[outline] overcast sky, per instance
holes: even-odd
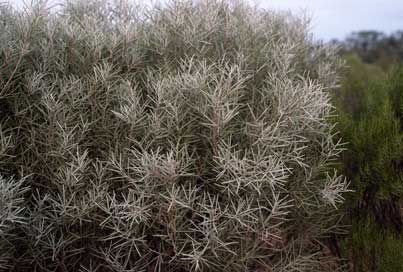
[[[403,0],[262,0],[257,2],[263,7],[271,7],[277,9],[288,9],[297,12],[302,9],[306,9],[312,18],[312,30],[318,38],[327,40],[335,38],[343,38],[352,31],[367,30],[377,30],[389,33],[390,31],[403,30]]]
[[[312,17],[312,30],[317,38],[327,40],[335,38],[340,39],[344,38],[347,34],[353,31],[364,30],[377,30],[389,33],[396,30],[403,30],[403,0],[248,0],[256,3],[260,6],[266,8],[271,8],[283,10],[290,10],[298,14],[304,10]],[[24,0],[9,0],[10,3],[20,6]]]

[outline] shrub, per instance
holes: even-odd
[[[351,235],[342,244],[343,253],[351,258],[351,271],[380,271],[384,272],[395,271],[400,271],[403,266],[403,237],[399,234],[376,223],[372,217],[361,217],[363,218],[354,217],[352,223]]]
[[[351,188],[356,192],[349,195],[345,204],[346,218],[346,224],[351,224],[352,228],[342,244],[344,256],[350,258],[352,266],[352,271],[400,271],[403,266],[402,258],[398,248],[403,249],[402,228],[403,220],[401,211],[403,188],[403,170],[402,166],[403,159],[402,108],[403,75],[401,67],[391,75],[382,77],[377,79],[370,76],[371,69],[350,70],[347,80],[343,83],[343,91],[339,92],[337,99],[339,112],[339,128],[341,136],[348,144],[347,149],[342,156],[341,172],[351,181]],[[353,104],[347,97],[356,97]],[[357,74],[368,74],[358,78]]]
[[[344,152],[343,157],[344,164],[343,171],[349,178],[352,182],[352,187],[357,192],[351,196],[357,199],[365,197],[368,201],[372,201],[376,198],[381,199],[388,199],[394,193],[398,194],[403,190],[400,179],[402,173],[398,166],[402,156],[403,146],[399,120],[396,115],[391,102],[387,83],[382,81],[376,81],[369,84],[368,89],[362,90],[362,95],[356,108],[353,113],[345,112],[340,112],[339,117],[341,134],[344,140],[348,142],[348,151]]]
[[[324,271],[339,269],[324,246],[324,239],[339,229],[337,207],[347,186],[345,180],[334,173],[333,164],[341,149],[329,120],[332,111],[328,91],[338,85],[337,71],[340,65],[335,49],[313,41],[308,33],[306,19],[250,7],[242,3],[221,1],[173,2],[164,6],[146,7],[97,1],[65,2],[61,8],[51,13],[42,2],[22,11],[1,7],[0,50],[0,125],[1,220],[2,265],[5,269],[39,271]]]

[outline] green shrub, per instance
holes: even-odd
[[[347,182],[333,172],[333,164],[340,151],[339,143],[333,141],[335,132],[328,119],[332,112],[328,91],[338,84],[337,71],[341,63],[334,48],[314,42],[307,32],[305,19],[253,8],[241,3],[221,1],[173,2],[163,7],[144,7],[96,1],[65,2],[57,12],[49,12],[42,3],[20,12],[3,6],[0,10],[0,136],[1,264],[4,269],[35,271],[327,271],[340,269],[331,261],[336,259],[324,251],[323,238],[338,230],[336,206],[342,201]]]
[[[376,67],[369,65],[365,65],[354,58],[347,61],[352,68],[348,73],[341,90],[337,94],[336,99],[338,107],[338,125],[341,137],[347,143],[346,150],[341,157],[341,171],[351,182],[351,188],[355,193],[349,194],[345,204],[346,218],[346,224],[352,224],[351,232],[343,240],[344,256],[350,258],[353,271],[399,271],[403,269],[403,264],[400,252],[394,250],[402,247],[403,243],[401,235],[403,222],[401,211],[403,191],[403,144],[402,117],[403,77],[402,68],[398,69],[390,76],[379,74],[376,78]]]
[[[373,197],[384,199],[388,199],[393,192],[399,194],[403,190],[400,178],[402,174],[400,170],[396,168],[396,164],[401,159],[403,150],[402,137],[400,130],[400,123],[394,112],[389,97],[387,84],[381,82],[374,82],[364,91],[359,103],[361,104],[353,115],[346,112],[340,114],[341,135],[348,144],[347,151],[343,153],[344,167],[343,172],[349,177],[352,182],[352,187],[356,192],[353,197],[359,199],[363,199],[365,194],[371,191],[375,194],[368,198],[373,201]]]
[[[395,231],[385,228],[376,222],[373,218],[369,216],[365,218],[354,217],[352,223],[351,235],[342,244],[342,251],[343,255],[350,258],[351,262],[351,271],[380,271],[384,272],[399,271],[403,268],[403,238],[401,234],[397,234]]]

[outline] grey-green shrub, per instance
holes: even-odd
[[[95,1],[66,2],[51,13],[42,2],[20,12],[5,6],[0,9],[0,137],[1,265],[5,270],[28,271],[325,271],[341,269],[324,247],[324,238],[338,230],[336,206],[343,200],[342,193],[347,190],[347,182],[333,171],[333,161],[342,148],[333,140],[334,131],[328,119],[332,113],[328,91],[337,86],[339,62],[335,48],[315,42],[307,31],[308,22],[303,18],[254,8],[239,2],[215,1],[172,2],[162,6],[150,7]]]

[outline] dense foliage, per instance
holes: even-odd
[[[350,34],[345,40],[341,41],[334,40],[334,42],[342,47],[342,51],[356,54],[363,62],[368,63],[375,64],[385,70],[388,70],[395,65],[403,61],[403,31],[397,31],[390,34],[386,34],[378,31],[366,30],[368,31],[361,31]]]
[[[334,172],[332,164],[341,150],[328,117],[332,114],[329,91],[338,84],[337,72],[340,62],[334,49],[312,41],[304,20],[289,15],[256,9],[237,2],[214,1],[174,2],[163,7],[143,8],[126,4],[113,5],[98,1],[74,1],[51,14],[42,3],[20,12],[3,6],[0,10],[0,266],[3,270],[34,271],[327,271],[340,269],[324,243],[326,237],[338,230],[336,208],[348,183]]]
[[[355,192],[349,195],[345,208],[347,223],[352,225],[350,232],[343,243],[345,257],[350,258],[352,271],[400,271],[403,267],[403,240],[402,233],[403,219],[401,211],[403,196],[403,68],[397,69],[391,75],[385,74],[379,66],[372,64],[365,64],[356,56],[350,54],[347,58],[349,68],[343,80],[342,88],[338,91],[336,97],[339,113],[338,120],[342,138],[348,143],[347,148],[342,157],[342,171],[351,182],[351,187]]]

